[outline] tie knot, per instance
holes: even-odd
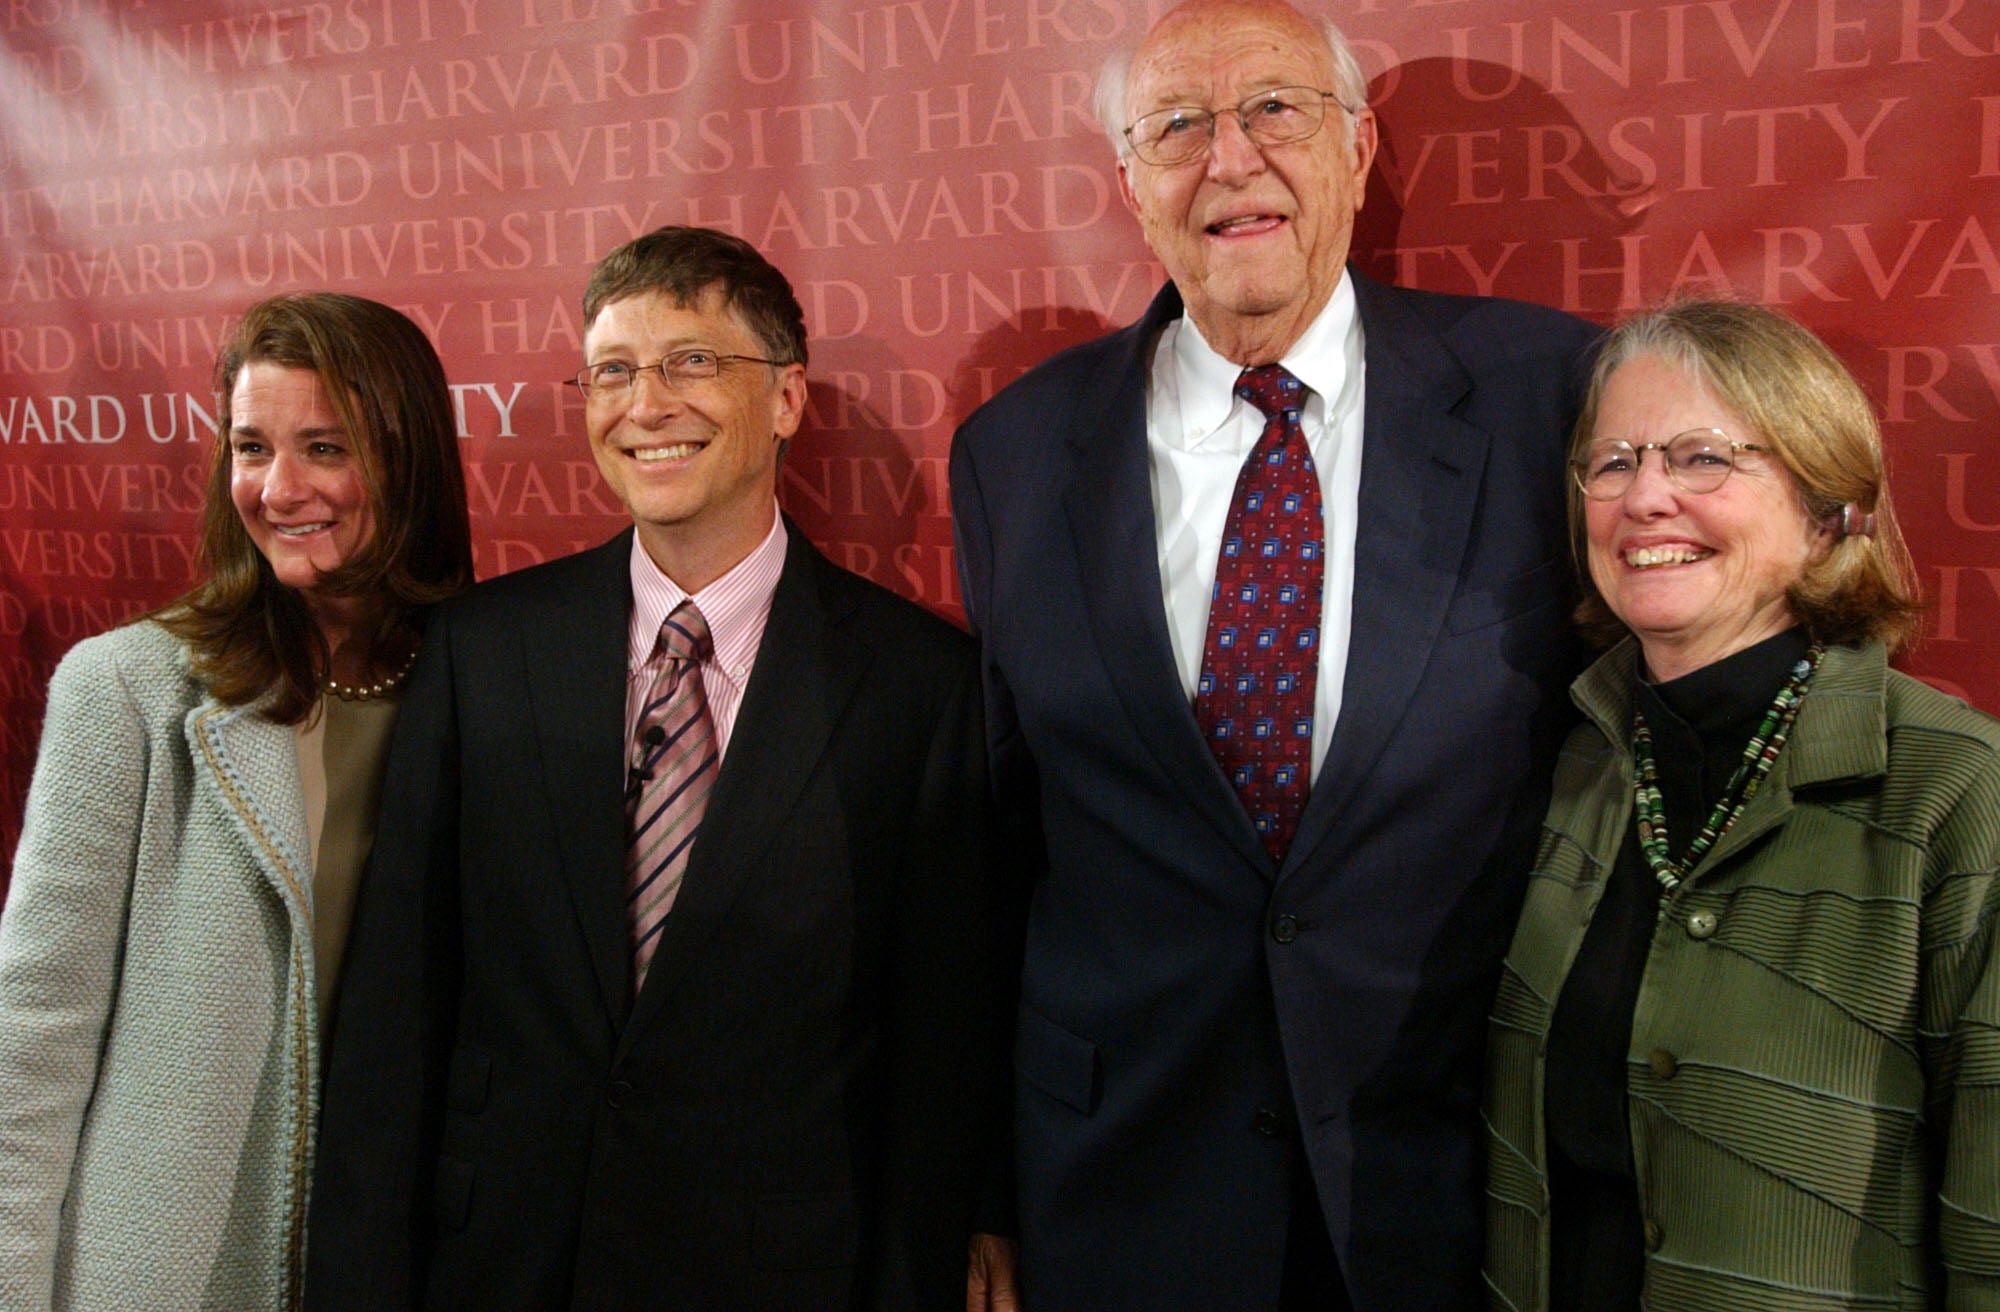
[[[704,662],[713,654],[713,640],[707,621],[692,601],[682,600],[662,622],[656,645],[671,659]]]
[[[1290,412],[1295,416],[1302,405],[1305,389],[1299,379],[1282,366],[1273,364],[1244,370],[1239,376],[1235,390],[1237,395],[1251,402],[1269,419]]]

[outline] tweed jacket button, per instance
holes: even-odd
[[[1674,1054],[1664,1049],[1654,1049],[1649,1058],[1649,1067],[1654,1076],[1663,1080],[1672,1079],[1678,1072],[1678,1063]]]
[[[621,1080],[610,1083],[606,1098],[608,1105],[614,1108],[623,1107],[632,1101],[636,1093],[634,1086],[626,1081]]]
[[[1296,940],[1298,933],[1298,923],[1295,916],[1288,914],[1277,916],[1273,924],[1272,935],[1279,944],[1289,944]]]
[[[1645,1247],[1648,1252],[1658,1252],[1664,1241],[1664,1230],[1656,1220],[1649,1218],[1644,1221],[1643,1229]]]
[[[1696,911],[1688,917],[1686,928],[1689,936],[1697,940],[1704,940],[1712,936],[1718,928],[1718,917],[1711,911]]]

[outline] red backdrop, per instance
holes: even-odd
[[[433,333],[454,382],[483,577],[598,542],[621,523],[586,454],[576,397],[558,382],[579,364],[578,295],[592,262],[617,243],[667,221],[724,226],[763,248],[799,287],[813,339],[811,414],[783,473],[785,505],[835,558],[955,617],[944,465],[951,430],[970,408],[1050,351],[1136,317],[1163,276],[1117,201],[1110,155],[1087,109],[1095,66],[1163,7],[1151,0],[901,0],[833,6],[786,0],[372,0],[276,5],[200,0],[1,0],[0,199],[0,851],[12,853],[51,667],[69,645],[183,589],[216,405],[209,376],[218,339],[244,305],[281,289],[335,288],[397,303]],[[1894,492],[1936,610],[1909,669],[1990,708],[2000,707],[2000,253],[2000,7],[1989,0],[1642,0],[1350,0],[1336,9],[1369,74],[1386,141],[1354,247],[1365,268],[1409,285],[1537,299],[1601,320],[1678,290],[1784,305],[1830,340],[1872,392],[1888,425]]]

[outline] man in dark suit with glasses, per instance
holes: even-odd
[[[1040,825],[1048,861],[1032,896],[1016,1047],[1020,1271],[1029,1312],[1106,1308],[1465,1309],[1482,1303],[1478,1098],[1485,1012],[1520,899],[1579,652],[1569,634],[1563,457],[1591,327],[1539,306],[1385,288],[1345,265],[1377,138],[1360,71],[1337,31],[1276,0],[1195,0],[1170,11],[1100,80],[1098,110],[1117,151],[1122,195],[1172,282],[1134,326],[1056,357],[999,394],[957,434],[951,482],[965,605],[984,652],[991,741],[1003,793]],[[986,1295],[1007,1283],[1010,1250],[982,1244]]]
[[[777,508],[778,461],[804,415],[806,346],[801,309],[782,275],[743,241],[709,230],[669,227],[615,250],[597,266],[584,299],[586,430],[602,478],[631,513],[633,527],[598,549],[486,583],[437,612],[404,704],[334,1029],[311,1223],[308,1305],[316,1309],[916,1309],[962,1300],[967,1236],[1001,1087],[1011,966],[993,858],[975,657],[962,633],[824,559]]]

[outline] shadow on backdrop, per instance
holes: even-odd
[[[1620,239],[1635,232],[1660,197],[1650,160],[1623,157],[1612,162],[1556,94],[1514,68],[1492,63],[1436,57],[1410,61],[1383,72],[1369,85],[1370,102],[1377,110],[1381,144],[1355,227],[1351,258],[1366,274],[1404,287],[1547,301],[1550,289],[1562,289],[1567,308],[1603,322],[1611,315],[1584,307],[1635,301],[1640,294],[1636,259],[1627,278]],[[1533,239],[1510,238],[1509,233],[1534,233]]]

